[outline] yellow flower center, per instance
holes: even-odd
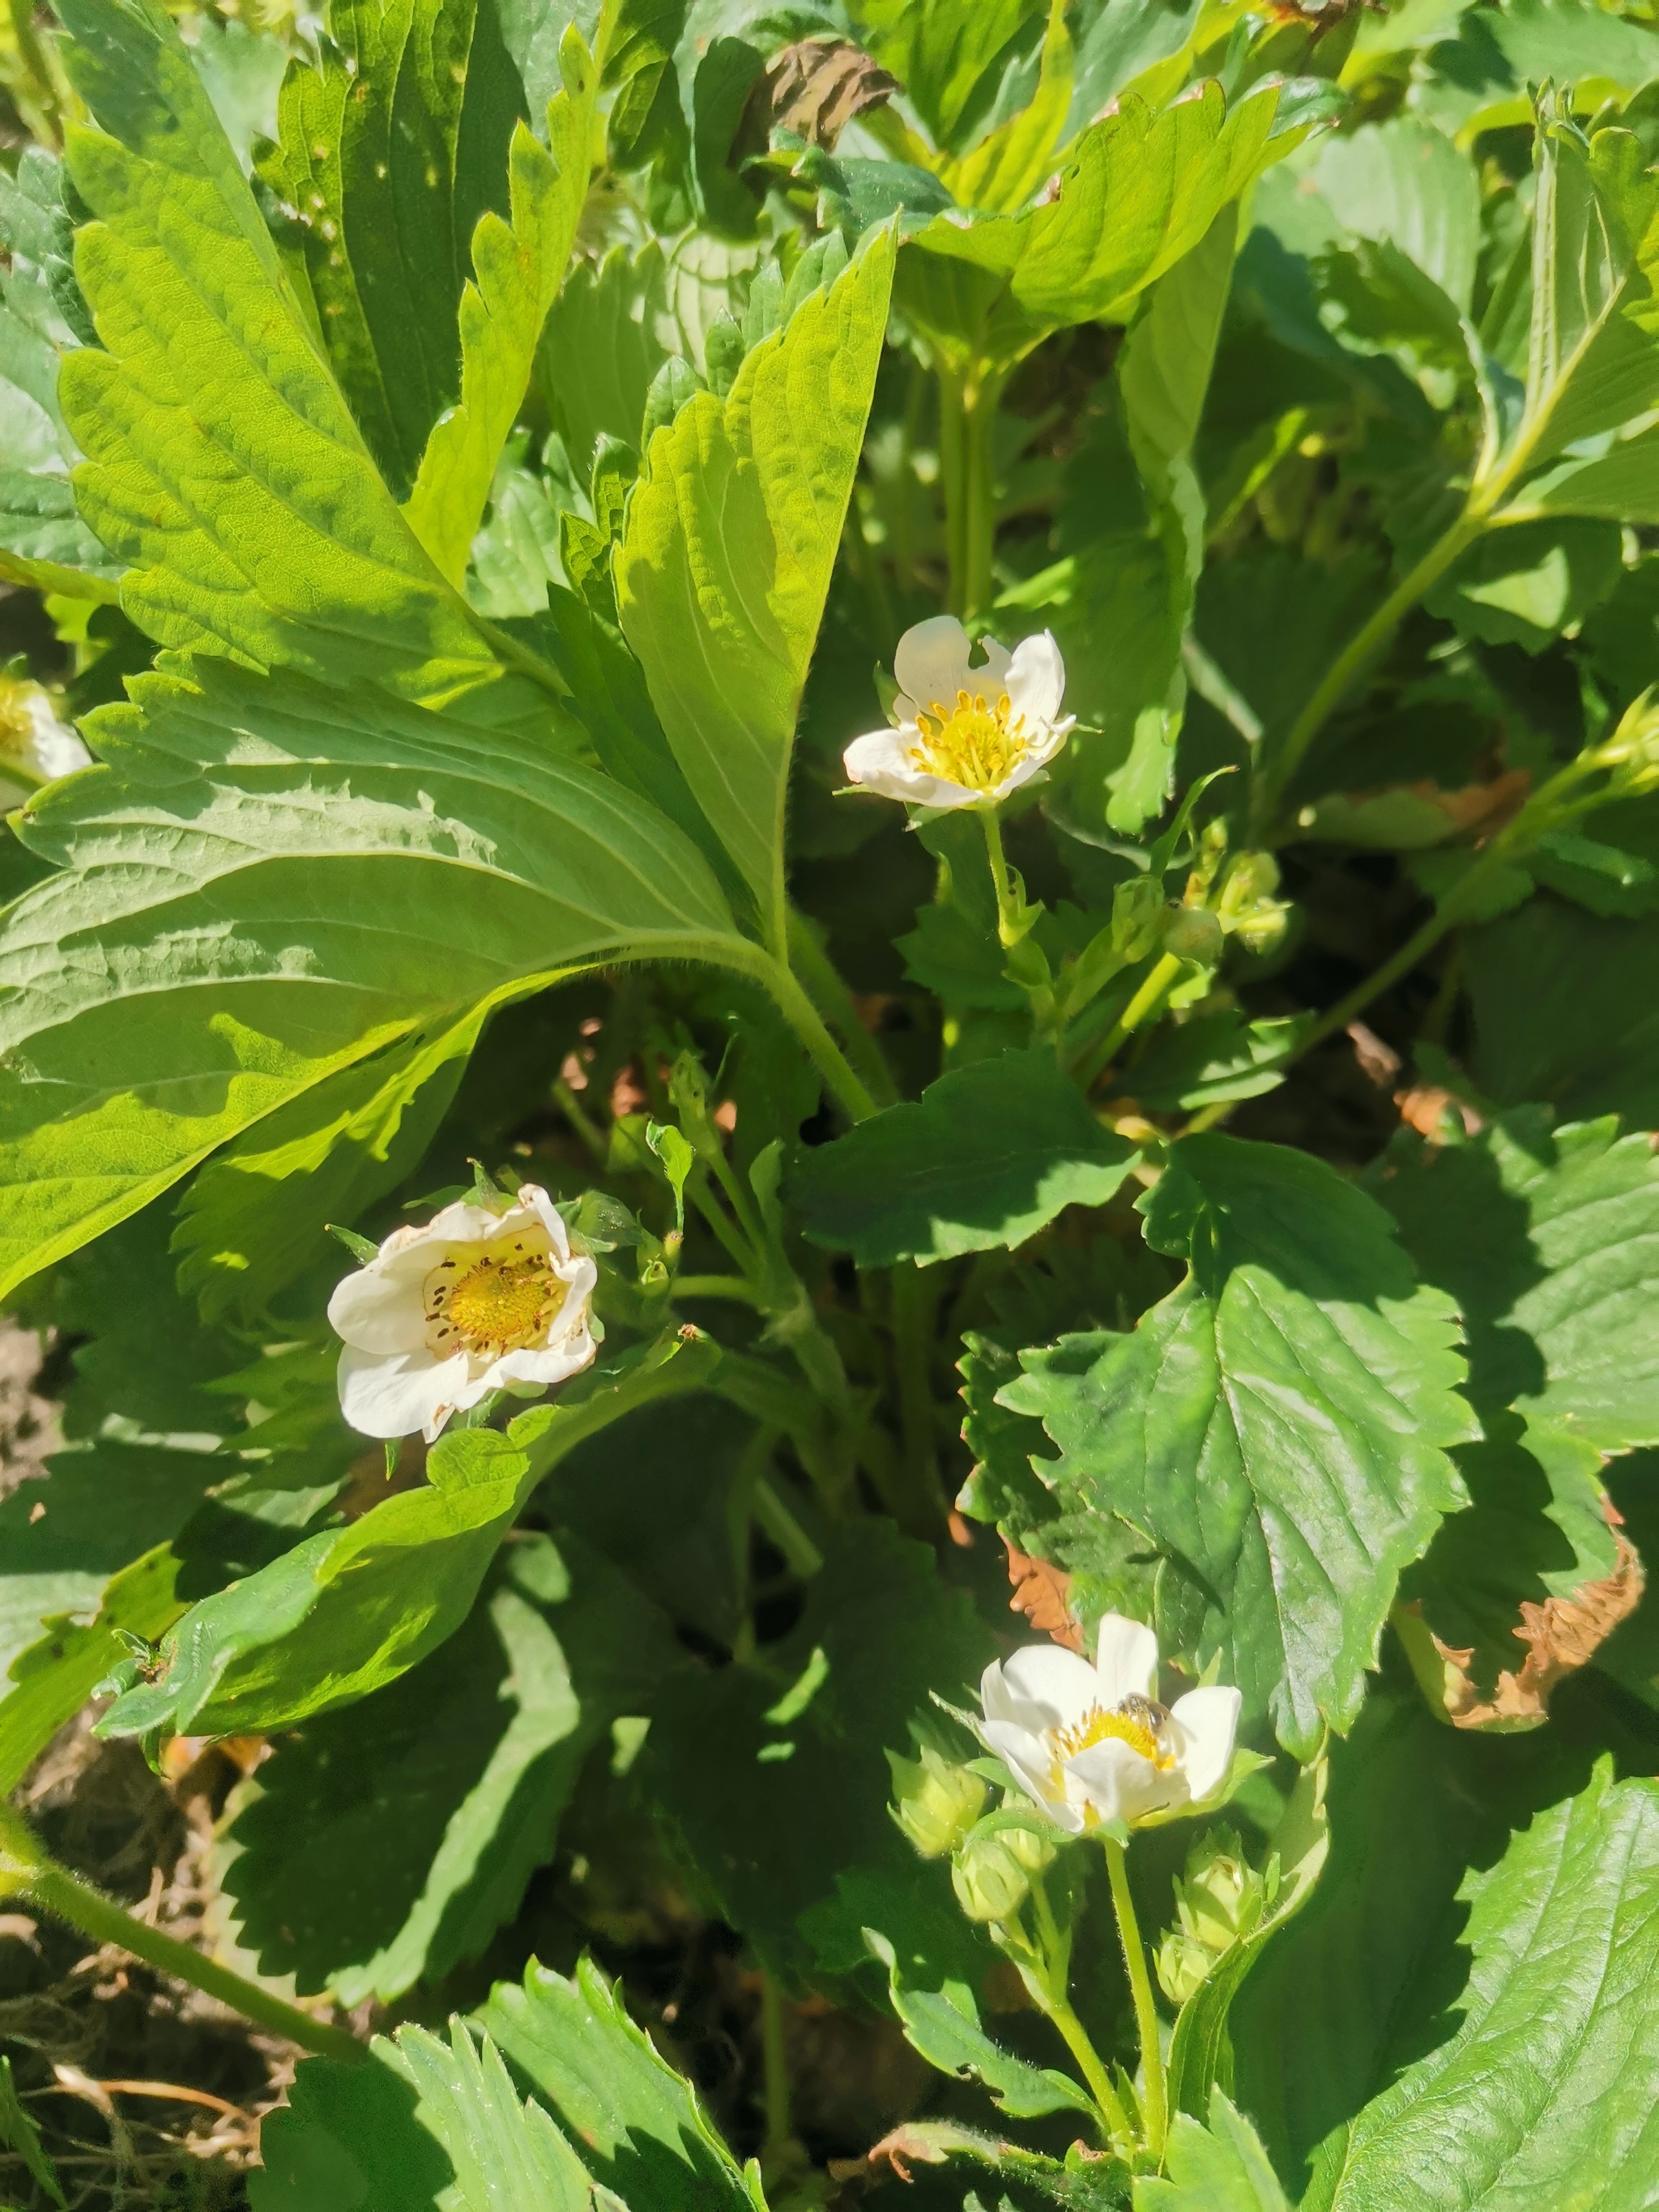
[[[426,1280],[424,1297],[428,1345],[441,1358],[458,1351],[495,1356],[542,1341],[566,1298],[568,1286],[553,1273],[546,1255],[532,1251],[522,1237],[465,1266],[455,1259],[445,1260]]]
[[[1163,1709],[1146,1698],[1130,1696],[1112,1711],[1096,1705],[1079,1722],[1052,1733],[1050,1741],[1058,1760],[1068,1759],[1085,1749],[1107,1740],[1120,1740],[1163,1771],[1175,1765],[1175,1753],[1164,1747],[1164,1724],[1167,1717]]]
[[[963,787],[985,792],[997,789],[1024,758],[1030,747],[1020,717],[1015,714],[1008,694],[1001,694],[993,706],[984,695],[958,690],[954,708],[934,700],[928,712],[917,712],[917,728],[921,742],[910,750],[910,760],[918,768]]]

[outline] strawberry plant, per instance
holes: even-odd
[[[327,13],[65,0],[0,20],[0,1296],[59,1348],[63,1449],[0,1502],[0,1865],[11,1903],[199,1990],[308,2054],[229,2195],[260,2212],[738,2212],[882,2202],[1031,2212],[1384,2212],[1659,2200],[1659,1662],[1643,1563],[1659,1539],[1659,34],[1638,0],[1247,6],[1239,0],[336,0]],[[66,1864],[17,1796],[60,1731],[87,1720],[163,1774],[221,1739],[240,1747],[213,1841],[211,1939],[172,1936]],[[70,2203],[19,2035],[0,2106],[16,2189]]]

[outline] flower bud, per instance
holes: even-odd
[[[1174,1929],[1164,1932],[1154,1961],[1159,1984],[1170,2002],[1178,2008],[1187,2003],[1207,1978],[1215,1960],[1201,1943]]]
[[[1597,764],[1622,772],[1620,781],[1634,781],[1646,788],[1659,775],[1659,703],[1650,689],[1636,700],[1622,717],[1613,736],[1596,749]]]
[[[1056,1847],[1051,1832],[1045,1828],[1035,1826],[1012,1826],[1000,1831],[1001,1840],[1017,1863],[1029,1874],[1041,1874],[1052,1864],[1056,1856]]]
[[[1205,908],[1180,906],[1169,909],[1164,932],[1164,950],[1176,957],[1203,965],[1214,965],[1220,958],[1223,942],[1223,927],[1218,917]]]
[[[888,1752],[896,1798],[893,1814],[898,1826],[922,1857],[939,1857],[958,1847],[980,1816],[988,1791],[986,1783],[966,1767],[952,1762],[929,1742],[921,1741],[919,1759],[910,1760]]]
[[[969,1837],[957,1851],[952,1864],[952,1883],[959,1905],[970,1920],[982,1923],[1009,1922],[1018,1914],[1030,1891],[1030,1872],[1010,1846],[1014,1837],[1025,1832],[1010,1831]]]
[[[1225,1828],[1209,1831],[1189,1853],[1183,1878],[1174,1883],[1178,1924],[1164,1934],[1156,1959],[1160,1982],[1173,2002],[1183,2003],[1222,1956],[1259,1926],[1265,1907],[1271,1902],[1270,1884],[1245,1860],[1237,1835]]]
[[[1112,949],[1123,961],[1133,962],[1146,957],[1158,950],[1163,933],[1164,911],[1161,878],[1150,875],[1138,875],[1117,885],[1114,894],[1111,933]]]
[[[1284,935],[1290,912],[1289,905],[1276,896],[1281,877],[1275,857],[1267,852],[1246,851],[1236,855],[1225,872],[1217,911],[1224,933],[1236,934],[1249,950],[1258,954],[1271,950]]]

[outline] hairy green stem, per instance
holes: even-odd
[[[1086,1090],[1109,1065],[1127,1038],[1161,1006],[1163,1001],[1179,978],[1182,962],[1173,953],[1165,953],[1155,963],[1113,1027],[1088,1055],[1076,1074]]]
[[[951,611],[959,615],[965,612],[967,580],[966,533],[967,472],[965,453],[966,430],[961,378],[943,368],[939,372],[940,480],[944,494],[948,582],[947,602]]]
[[[1476,895],[1488,878],[1510,857],[1512,845],[1506,833],[1498,836],[1422,925],[1390,958],[1319,1018],[1297,1045],[1285,1064],[1293,1062],[1330,1036],[1346,1028],[1376,997],[1412,970],[1428,951],[1478,903]],[[1547,794],[1564,780],[1559,777],[1545,788]]]
[[[819,1068],[830,1090],[854,1123],[868,1119],[878,1110],[876,1102],[831,1036],[824,1022],[790,969],[781,960],[762,955],[756,971]]]
[[[200,1990],[260,2025],[316,2054],[355,2062],[367,2057],[364,2047],[348,2032],[318,2021],[303,2010],[205,1956],[199,1951],[151,1927],[53,1861],[37,1842],[19,1813],[0,1805],[0,1883],[12,1894],[67,1923],[99,1945],[110,1944]]]
[[[756,1481],[751,1502],[755,1520],[781,1553],[793,1572],[805,1580],[815,1575],[823,1565],[823,1553],[805,1530],[769,1476],[763,1475]]]
[[[1014,890],[1002,841],[999,815],[993,806],[977,809],[981,823],[998,908],[999,941],[1006,951],[1020,940],[1019,904]]]
[[[896,1103],[900,1093],[879,1044],[860,1021],[848,987],[799,912],[791,908],[787,923],[787,945],[791,962],[821,1013],[840,1029],[845,1054],[878,1106]]]
[[[1135,2130],[1110,2075],[1066,1994],[1071,1945],[1057,1926],[1041,1875],[1033,1876],[1031,1892],[1042,1952],[1042,2004],[1076,2060],[1100,2112],[1108,2139],[1127,2152],[1135,2142]]]
[[[581,1106],[573,1087],[566,1078],[561,1076],[556,1079],[551,1087],[551,1096],[574,1132],[596,1162],[603,1166],[608,1159],[609,1149],[604,1133]]]
[[[939,374],[940,407],[940,475],[945,495],[950,610],[965,617],[985,612],[994,594],[993,562],[996,523],[994,440],[998,406],[1006,378],[977,368],[962,373],[941,368]]]
[[[754,1283],[738,1276],[718,1274],[695,1274],[676,1276],[670,1296],[676,1301],[690,1299],[732,1300],[758,1307],[762,1302],[762,1293]]]
[[[1485,521],[1467,508],[1455,524],[1437,541],[1375,611],[1334,659],[1290,727],[1270,767],[1262,773],[1256,789],[1253,830],[1255,842],[1268,843],[1280,801],[1314,742],[1352,684],[1389,640],[1403,617],[1481,532]]]
[[[1499,455],[1497,419],[1489,404],[1486,441],[1461,514],[1376,610],[1334,660],[1293,722],[1273,763],[1258,781],[1252,815],[1255,842],[1270,844],[1275,816],[1286,790],[1326,721],[1407,612],[1485,531],[1530,519],[1522,508],[1499,513],[1510,493],[1527,472],[1548,431],[1557,408],[1613,309],[1612,303],[1589,327],[1538,403],[1529,410],[1506,454]]]
[[[730,1221],[708,1187],[706,1164],[699,1163],[700,1170],[688,1180],[686,1194],[712,1233],[744,1277],[752,1280],[759,1271],[759,1257],[738,1228]],[[754,1302],[760,1303],[760,1292],[757,1285]],[[721,1277],[703,1279],[727,1279]]]
[[[994,591],[993,568],[996,520],[994,438],[1003,379],[988,374],[964,392],[965,512],[963,538],[963,614],[979,615],[989,608]]]
[[[1085,2076],[1085,2080],[1100,2111],[1109,2137],[1127,2148],[1135,2141],[1133,2126],[1106,2069],[1068,1998],[1051,1998],[1047,2008],[1048,2015],[1059,2030]]]
[[[1122,1950],[1133,1999],[1142,2057],[1146,2149],[1161,2164],[1167,2132],[1167,2094],[1157,2013],[1146,1959],[1128,1882],[1124,1846],[1108,1837],[1103,1841]]]

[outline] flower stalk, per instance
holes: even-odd
[[[319,2021],[297,2007],[212,1960],[197,1949],[147,1924],[53,1860],[43,1849],[16,1810],[0,1804],[0,1890],[66,1922],[98,1945],[112,1945],[214,1997],[254,2022],[318,2055],[356,2063],[367,2057],[363,2046],[346,2031]]]
[[[1146,1947],[1141,1937],[1128,1881],[1124,1845],[1108,1836],[1103,1839],[1112,1896],[1133,2006],[1141,2051],[1146,2148],[1154,2161],[1162,2162],[1168,2127],[1166,2081],[1158,2029],[1158,2018],[1149,1972]]]

